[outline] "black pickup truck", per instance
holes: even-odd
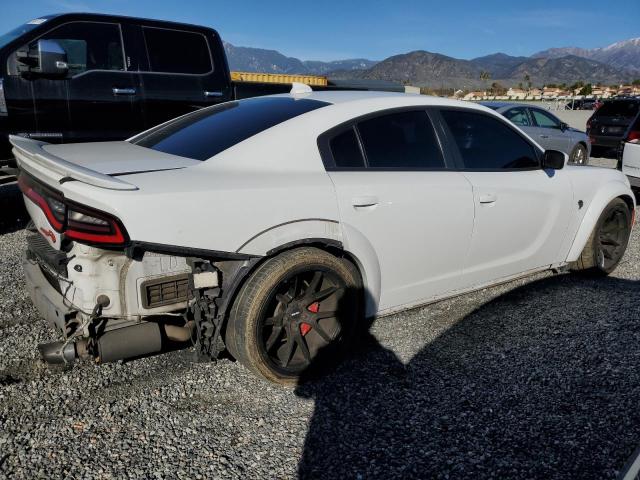
[[[206,27],[146,19],[98,14],[72,13],[46,16],[32,20],[0,37],[0,164],[9,162],[12,157],[7,135],[16,134],[52,143],[118,140],[193,110],[229,100],[288,91],[291,86],[275,84],[242,84],[232,82],[221,38],[215,30]]]

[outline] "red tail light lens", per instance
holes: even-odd
[[[634,144],[640,143],[640,130],[631,130],[627,136],[626,141],[627,142],[632,143],[636,143]]]
[[[49,222],[56,231],[64,234],[66,238],[88,243],[104,245],[117,246],[125,244],[128,238],[125,230],[118,219],[109,214],[65,199],[63,195],[42,185],[28,175],[21,173],[18,179],[19,186],[24,195],[41,208]]]
[[[41,208],[53,228],[59,233],[63,231],[66,207],[63,202],[63,197],[59,194],[42,186],[25,175],[21,174],[18,179],[18,185],[23,194]]]
[[[126,243],[126,237],[123,229],[120,225],[119,221],[110,215],[84,206],[73,203],[68,204],[66,229],[64,233],[67,238],[93,243],[120,245]]]

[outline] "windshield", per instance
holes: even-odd
[[[630,118],[631,117],[635,117],[640,107],[640,101],[635,101],[612,101],[604,103],[597,112],[597,116],[617,116]]]
[[[46,20],[41,18],[33,20],[14,29],[0,36],[0,48],[1,48],[22,35],[30,31],[45,21]]]
[[[134,144],[166,153],[203,161],[273,126],[305,113],[327,105],[329,103],[307,99],[296,99],[288,97],[260,97],[225,103],[200,110],[170,122],[132,140]]]

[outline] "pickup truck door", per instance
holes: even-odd
[[[208,32],[179,30],[143,24],[138,26],[138,34],[144,47],[139,65],[142,84],[142,97],[145,127],[148,128],[197,109],[230,100],[231,91],[230,79],[221,41]]]
[[[468,249],[473,225],[473,202],[471,186],[461,172],[447,170],[432,124],[423,110],[384,114],[358,122],[356,127],[350,125],[343,131],[333,132],[325,139],[327,147],[322,156],[330,156],[335,162],[335,168],[328,166],[329,174],[335,186],[346,248],[359,256],[370,252],[379,266],[381,292],[378,311],[385,312],[440,297],[459,288],[464,258]]]
[[[74,142],[123,139],[140,130],[142,126],[140,108],[138,100],[139,81],[137,73],[127,71],[120,24],[115,23],[84,21],[73,21],[55,27],[33,41],[29,46],[33,49],[38,39],[52,40],[65,51],[69,70],[64,78],[47,78],[39,75],[23,76],[20,81],[30,83],[35,114],[35,121],[28,133],[30,137],[48,141]]]

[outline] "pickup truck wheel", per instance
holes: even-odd
[[[577,144],[572,151],[569,158],[571,163],[578,165],[584,165],[588,164],[587,151],[586,147],[582,144]]]
[[[573,270],[577,270],[600,275],[607,275],[615,269],[625,253],[631,231],[631,213],[626,203],[618,197],[608,204],[602,213],[587,242],[580,256],[573,266]]]
[[[308,247],[288,251],[268,260],[255,271],[243,286],[231,309],[226,338],[230,352],[243,364],[257,374],[273,382],[284,384],[297,383],[301,377],[309,378],[335,364],[345,346],[354,334],[359,317],[362,297],[360,275],[350,262],[336,257],[320,249]]]

